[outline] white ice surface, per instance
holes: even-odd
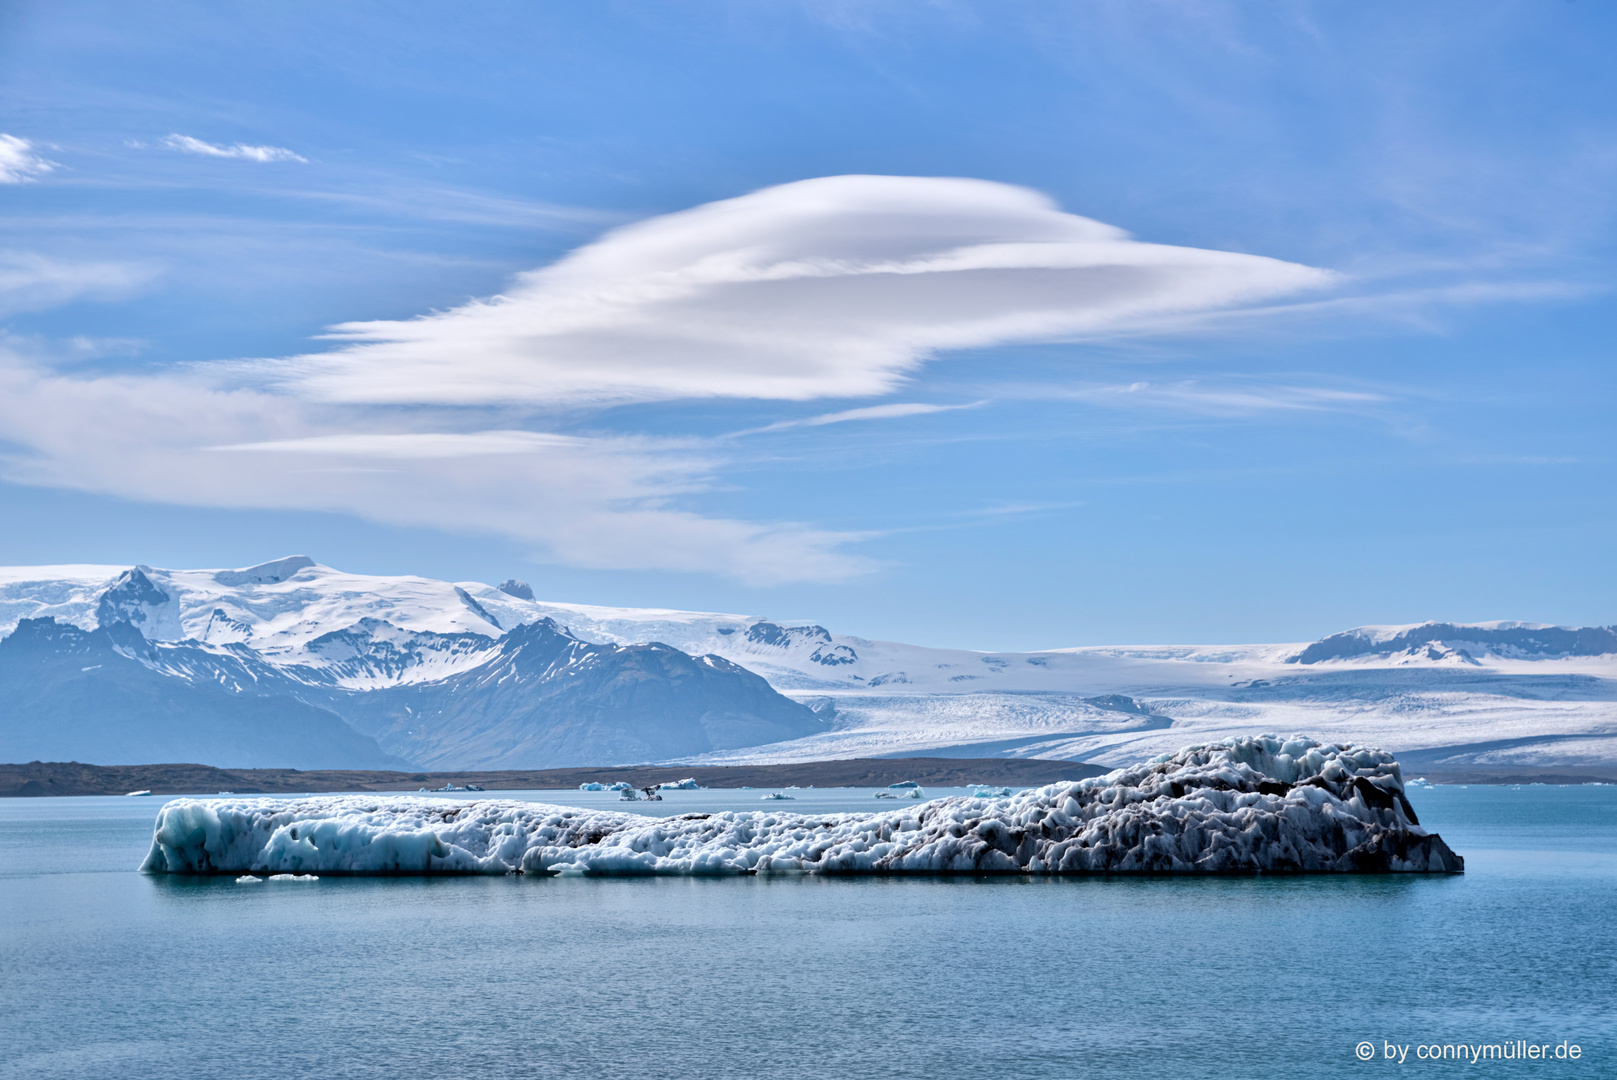
[[[628,874],[861,873],[1323,872],[1459,870],[1460,860],[1411,821],[1397,764],[1384,751],[1262,737],[1191,749],[1098,778],[1032,789],[1008,798],[953,798],[870,814],[807,815],[767,811],[690,814],[652,820],[635,814],[493,800],[472,802],[367,795],[303,799],[179,800],[162,807],[143,869],[149,872],[243,874]]]

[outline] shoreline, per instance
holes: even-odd
[[[0,764],[0,797],[123,795],[135,790],[150,790],[154,796],[211,795],[225,790],[238,795],[377,792],[418,793],[419,789],[476,784],[488,790],[569,789],[584,783],[626,781],[638,787],[691,777],[706,788],[857,787],[883,787],[910,779],[924,786],[963,787],[973,783],[1030,787],[1106,774],[1110,769],[1084,763],[1039,759],[914,758],[853,759],[766,765],[710,766],[668,765],[515,770],[417,772],[362,770],[229,769],[197,764],[165,764],[106,766],[69,762]]]
[[[107,766],[70,762],[0,763],[0,798],[123,795],[135,790],[150,790],[154,796],[211,795],[227,790],[237,795],[388,792],[409,793],[475,783],[488,790],[566,790],[584,783],[626,781],[638,787],[692,777],[704,788],[883,787],[909,779],[923,786],[962,787],[977,783],[1026,788],[1102,775],[1112,770],[1095,764],[1043,759],[917,757],[909,758],[863,758],[765,765],[710,766],[648,765],[522,770],[453,771],[233,769],[186,763]],[[1406,781],[1420,777],[1436,785],[1550,785],[1617,784],[1617,766],[1501,766],[1404,767]]]

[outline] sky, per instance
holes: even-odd
[[[749,613],[928,645],[1008,650],[1103,644],[1306,641],[1356,625],[1506,619],[1579,625],[1617,623],[1615,215],[1617,208],[1617,11],[1590,2],[1228,3],[1185,0],[590,3],[12,2],[0,10],[0,563],[239,567],[298,552],[351,572],[530,583],[547,600]]]

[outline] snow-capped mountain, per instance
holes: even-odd
[[[849,636],[815,625],[730,614],[590,606],[542,601],[523,581],[486,584],[347,574],[295,556],[240,570],[164,570],[147,567],[74,566],[0,569],[0,634],[24,619],[48,618],[87,631],[124,622],[159,647],[151,663],[225,686],[297,684],[299,699],[338,713],[394,756],[447,767],[514,764],[560,753],[715,763],[904,754],[1044,756],[1121,763],[1208,739],[1270,731],[1380,744],[1411,760],[1564,764],[1617,761],[1617,627],[1560,628],[1512,622],[1363,627],[1310,643],[1225,646],[1084,647],[1015,654],[928,648]],[[669,665],[649,664],[650,653],[602,653],[586,667],[597,672],[613,666],[625,681],[552,672],[574,695],[564,707],[593,727],[629,713],[623,685],[685,686],[690,694],[667,722],[684,740],[668,739],[634,719],[603,743],[547,727],[520,702],[545,700],[548,717],[564,705],[536,689],[538,667],[513,656],[513,631],[548,621],[568,641],[559,651],[662,644]],[[701,663],[744,707],[745,722],[724,721],[731,704],[703,705],[717,691],[684,662]],[[766,707],[748,673],[813,709]]]
[[[399,683],[383,689],[352,693],[344,711],[356,728],[374,736],[383,747],[430,767],[452,767],[461,762],[495,763],[544,762],[558,765],[656,761],[690,755],[695,747],[708,752],[747,748],[819,733],[826,726],[807,708],[777,693],[764,679],[716,655],[693,656],[665,644],[593,644],[573,637],[548,618],[514,627],[501,638],[485,663],[438,681]]]
[[[460,586],[417,578],[359,578],[295,557],[241,570],[199,571],[88,567],[0,572],[0,603],[11,635],[0,641],[0,758],[330,767],[399,766],[538,768],[669,759],[811,736],[826,727],[812,710],[779,694],[759,676],[716,656],[691,656],[667,645],[594,643],[578,639],[523,601],[480,585],[494,612]]]
[[[23,620],[0,644],[0,756],[10,761],[59,760],[122,762],[278,763],[303,768],[397,768],[407,763],[382,751],[375,740],[355,730],[340,714],[301,693],[294,682],[250,654],[205,650],[188,643],[152,643],[122,621],[88,631],[47,618]]]

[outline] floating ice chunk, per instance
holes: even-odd
[[[677,790],[700,790],[698,783],[694,778],[686,778],[681,780],[663,783],[660,787]]]
[[[236,884],[245,884],[262,883],[265,879],[261,877],[250,875],[244,875],[236,878]]]
[[[877,799],[897,799],[898,796],[889,791],[877,791],[874,797]]]
[[[602,791],[606,790],[605,786],[598,782],[587,782],[579,784],[579,790],[584,791]]]
[[[992,800],[960,796],[874,812],[818,815],[766,810],[649,818],[626,811],[589,810],[520,802],[365,795],[320,798],[176,800],[161,808],[143,870],[160,873],[288,875],[345,874],[729,874],[801,872],[834,874],[1033,873],[1461,872],[1464,860],[1420,826],[1407,800],[1397,763],[1389,753],[1354,746],[1260,736],[1189,748],[1175,755],[1081,781],[1060,783]],[[924,798],[917,786],[905,797]]]
[[[127,792],[125,797],[139,797],[150,796],[152,795],[152,791],[148,789],[144,789]]]
[[[924,791],[918,787],[914,787],[905,791],[898,797],[906,799],[921,799],[925,798]]]
[[[312,882],[319,880],[317,875],[307,874],[277,873],[270,876],[267,880],[274,881]]]
[[[791,801],[794,797],[781,792],[777,792],[760,797],[765,801],[772,801],[776,800]]]
[[[918,788],[919,784],[914,781],[903,781],[891,784],[888,787],[893,790],[909,788]]]
[[[996,787],[978,784],[970,785],[973,796],[980,798],[1007,797],[1012,794],[1012,789],[1008,787]]]
[[[608,785],[607,790],[626,791],[631,791],[635,790],[633,785],[625,781],[618,781]]]

